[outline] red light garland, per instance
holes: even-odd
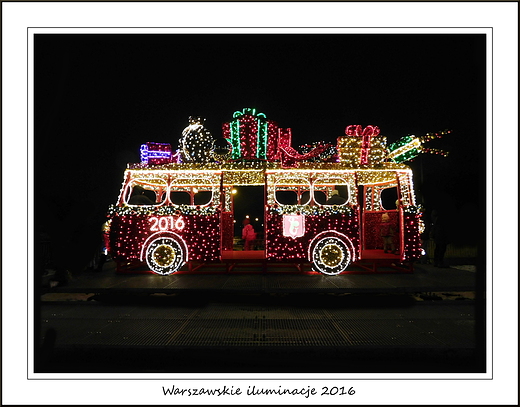
[[[112,224],[110,230],[110,239],[111,255],[116,261],[127,262],[136,262],[141,261],[139,254],[146,250],[146,242],[150,235],[150,230],[153,226],[154,222],[150,222],[151,217],[146,215],[114,215],[112,218]],[[220,218],[218,213],[213,215],[193,215],[183,216],[185,224],[182,230],[177,230],[176,233],[186,245],[190,260],[211,261],[218,260],[220,253]]]
[[[352,217],[346,214],[325,216],[309,215],[305,216],[305,232],[301,237],[295,238],[283,235],[283,216],[273,212],[266,215],[266,258],[272,260],[281,261],[308,260],[308,247],[309,243],[315,236],[324,231],[337,231],[350,237],[355,248],[354,257],[359,258],[359,245],[358,230],[359,226],[357,212],[353,212]]]
[[[191,117],[180,141],[180,150],[174,156],[168,143],[146,143],[141,147],[142,162],[128,166],[118,204],[111,206],[105,234],[113,258],[120,264],[146,263],[157,274],[169,274],[176,271],[188,260],[214,261],[219,259],[222,250],[233,250],[233,220],[231,190],[234,185],[266,185],[267,201],[265,216],[265,251],[267,260],[286,261],[311,261],[319,272],[333,275],[344,271],[350,263],[360,258],[362,240],[364,249],[371,250],[379,248],[381,239],[377,232],[382,213],[387,213],[399,229],[394,242],[402,254],[401,260],[413,260],[421,256],[420,225],[421,212],[415,205],[411,170],[403,164],[392,161],[378,126],[351,125],[346,127],[344,136],[338,138],[337,147],[323,142],[302,146],[299,151],[292,147],[291,128],[282,128],[254,109],[247,108],[234,114],[232,121],[223,124],[224,141],[215,142],[199,117]],[[140,206],[128,203],[131,188],[137,185],[145,187],[157,197],[156,202]],[[398,188],[400,205],[397,211],[387,211],[382,208],[381,191],[388,188]],[[277,191],[296,193],[296,205],[284,205],[277,201]],[[330,198],[333,191],[343,191],[346,202],[341,205],[326,205],[322,199]],[[173,197],[174,192],[188,195],[190,203],[181,205]],[[358,209],[358,186],[364,186],[363,212]],[[424,142],[448,133],[429,133],[419,140]],[[395,154],[405,154],[398,150],[411,140],[406,139],[396,145]],[[206,196],[211,197],[204,205],[194,205]],[[421,149],[425,152],[441,154],[441,150]],[[360,212],[364,217],[361,225]]]

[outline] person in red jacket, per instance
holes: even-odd
[[[256,238],[256,234],[253,227],[250,223],[249,219],[246,218],[243,222],[242,238],[244,239],[244,251],[247,250],[252,250],[252,245],[254,241]]]

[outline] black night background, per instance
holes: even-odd
[[[203,404],[208,403],[255,404],[398,404],[518,404],[517,383],[517,269],[516,250],[518,109],[518,2],[392,2],[308,1],[304,2],[138,1],[2,2],[2,163],[3,175],[2,350],[2,404]],[[234,185],[235,238],[217,262],[190,260],[172,275],[158,275],[139,263],[122,271],[112,256],[105,256],[102,229],[120,195],[128,163],[140,165],[140,147],[147,142],[168,143],[176,150],[192,115],[205,118],[204,126],[216,140],[223,136],[222,126],[245,108],[253,108],[282,129],[291,129],[292,147],[302,154],[312,143],[336,143],[348,126],[377,126],[388,147],[409,134],[418,137],[447,130],[451,133],[428,141],[422,147],[447,151],[447,156],[424,153],[405,163],[413,170],[414,192],[428,230],[420,236],[425,255],[412,265],[394,254],[361,246],[356,261],[341,276],[315,272],[311,262],[295,263],[292,251],[281,246],[275,262],[265,257],[263,227],[249,254],[238,233],[246,213],[255,222],[272,222],[262,211],[263,187]],[[444,265],[436,264],[432,223],[434,210],[443,213],[450,235]],[[215,232],[206,239],[197,226],[186,229],[206,254],[217,246]],[[398,187],[382,192],[383,207],[391,213]],[[345,263],[349,253],[322,247],[323,255]],[[258,394],[216,395],[223,389],[256,389]],[[360,244],[376,229],[360,222]],[[299,389],[317,389],[310,402]],[[209,195],[195,187],[193,200]],[[358,202],[367,197],[359,187]],[[280,395],[282,388],[299,393]],[[157,254],[169,256],[164,246]],[[223,233],[227,247],[231,234]]]
[[[422,135],[447,129],[452,130],[451,134],[428,142],[427,147],[449,151],[448,157],[423,153],[410,164],[414,170],[416,192],[427,222],[432,209],[443,210],[451,219],[453,244],[479,244],[479,253],[484,257],[486,169],[486,39],[479,34],[94,34],[36,34],[34,42],[34,126],[35,238],[43,232],[50,236],[56,265],[74,272],[83,270],[100,246],[100,232],[108,206],[116,202],[127,162],[139,162],[139,146],[148,141],[171,143],[175,149],[189,116],[203,116],[207,127],[215,138],[222,137],[221,123],[229,121],[235,111],[252,106],[282,126],[292,128],[293,147],[315,141],[335,142],[349,124],[378,125],[389,144],[408,134]]]

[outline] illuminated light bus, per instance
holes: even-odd
[[[371,142],[371,151],[363,151],[363,135],[358,128],[357,133],[338,138],[336,162],[308,161],[309,155],[297,154],[289,148],[281,149],[277,159],[238,158],[203,162],[171,162],[171,158],[164,158],[165,147],[161,149],[160,160],[149,163],[150,152],[147,148],[147,162],[128,164],[117,203],[110,207],[106,231],[107,246],[119,272],[130,271],[140,267],[157,274],[168,275],[183,269],[191,270],[190,264],[218,264],[229,260],[254,259],[267,263],[310,264],[313,271],[329,275],[344,273],[353,264],[376,272],[376,264],[407,265],[409,270],[422,251],[420,238],[421,214],[415,202],[412,171],[407,165],[387,160],[383,143]],[[243,222],[234,215],[234,190],[238,187],[255,187],[263,190],[263,220],[262,249],[250,252],[233,249],[235,222]],[[396,252],[385,253],[379,230],[382,214],[387,214],[394,227],[393,245]],[[148,196],[149,202],[132,203],[132,196],[139,187]],[[334,193],[343,197],[340,203],[330,204],[329,200]]]

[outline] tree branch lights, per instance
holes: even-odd
[[[428,133],[424,136],[419,137],[412,135],[404,136],[396,142],[389,145],[388,159],[399,163],[412,160],[421,153],[427,153],[441,155],[446,157],[449,153],[442,150],[431,148],[427,148],[423,147],[423,144],[433,139],[438,138],[451,133],[450,129],[435,133]]]
[[[140,152],[141,162],[146,165],[153,165],[164,164],[172,162],[172,151],[171,144],[167,143],[162,143],[148,142],[140,146]]]
[[[449,154],[449,152],[443,150],[432,148],[425,148],[423,147],[421,151],[424,153],[434,154],[436,155],[440,155],[444,157],[447,157]]]
[[[451,134],[451,130],[445,130],[434,133],[428,133],[420,138],[421,142],[421,144],[423,144],[427,142],[436,138],[441,138],[446,135]],[[449,152],[442,150],[433,148],[429,148],[423,147],[422,150],[423,153],[428,153],[433,154],[440,155],[445,157],[448,156]]]
[[[210,132],[203,126],[205,119],[200,117],[189,116],[189,125],[183,130],[181,138],[179,142],[179,147],[182,161],[187,162],[204,163],[212,161],[212,152],[214,140]]]
[[[339,137],[337,140],[338,158],[340,162],[343,162],[353,166],[358,165],[366,166],[379,164],[384,161],[386,154],[386,138],[380,135],[380,129],[376,126],[370,125],[364,128],[359,125],[348,125],[345,131],[346,136]]]

